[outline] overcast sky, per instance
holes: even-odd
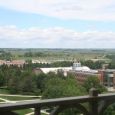
[[[115,48],[115,0],[0,0],[0,47],[3,48]]]

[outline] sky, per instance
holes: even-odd
[[[0,48],[115,48],[115,0],[61,0],[0,0]]]

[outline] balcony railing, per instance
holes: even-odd
[[[20,102],[9,104],[0,104],[0,115],[19,115],[15,113],[12,111],[18,110],[32,108],[34,108],[34,115],[41,115],[41,111],[44,107],[48,106],[53,106],[54,108],[55,109],[51,111],[50,115],[57,115],[63,111],[69,108],[76,108],[81,111],[82,114],[85,115],[103,115],[103,114],[107,107],[113,103],[115,103],[115,95],[114,93],[108,94],[102,94],[98,95],[98,91],[96,89],[92,88],[90,91],[89,95],[85,96],[72,97],[62,98],[52,99],[40,100],[33,100],[25,102]],[[87,103],[89,104],[89,108],[83,105],[85,104],[82,103]]]

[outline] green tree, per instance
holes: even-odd
[[[46,79],[47,75],[43,73],[38,74],[35,78],[36,84],[37,86],[37,90],[38,88],[41,92],[42,93],[43,92],[44,84],[45,84],[44,80]]]
[[[0,69],[0,86],[4,86],[5,84],[5,79],[4,74]]]
[[[10,78],[8,82],[8,88],[10,93],[14,94],[19,93],[21,89],[20,90],[19,84],[20,86],[20,78],[16,76],[14,76]]]
[[[65,79],[64,79],[61,77],[53,77],[49,79],[45,82],[45,88],[43,94],[43,98],[49,98],[47,99],[53,98],[68,97],[74,96],[78,96],[86,94],[86,92],[85,88],[84,88],[78,84],[77,84],[76,80],[72,77],[68,77]],[[61,115],[71,115],[79,113],[80,112],[76,109],[73,108],[69,109],[61,113]]]
[[[104,115],[115,115],[115,104],[110,105],[106,110],[105,109]]]
[[[111,69],[115,69],[115,59],[111,59],[113,60],[109,63],[108,68]]]
[[[92,87],[96,88],[99,92],[100,93],[106,91],[107,91],[105,87],[104,86],[100,84],[100,82],[98,78],[93,76],[89,76],[86,80],[83,85],[85,87],[87,92],[89,92],[89,91]]]
[[[98,69],[102,68],[102,64],[105,63],[103,61],[99,61],[93,62],[92,60],[89,60],[85,61],[81,61],[82,65],[88,66],[89,68],[94,69]]]

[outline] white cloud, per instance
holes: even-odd
[[[20,29],[15,26],[6,26],[2,27],[1,25],[0,30],[0,46],[3,47],[21,47],[19,48],[28,47],[32,47],[41,48],[47,47],[54,48],[86,48],[115,48],[114,46],[115,42],[115,32],[105,32],[93,31],[79,32],[72,30],[67,29],[58,27],[45,29],[37,28],[31,27],[33,28],[24,29]]]
[[[75,19],[92,20],[111,20],[115,21],[115,1],[113,0],[0,0],[0,6],[7,8],[12,9],[19,11],[33,13],[40,14],[44,15],[51,16],[63,19]]]

